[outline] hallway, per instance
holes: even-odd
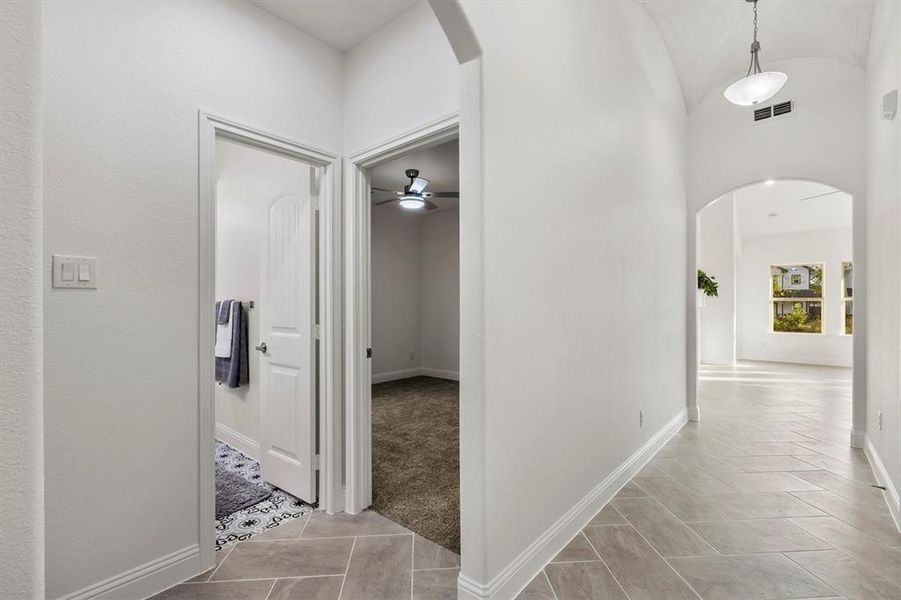
[[[901,540],[880,490],[869,486],[876,482],[863,451],[849,448],[851,408],[851,370],[842,368],[742,362],[735,367],[701,366],[699,386],[700,423],[688,423],[658,454],[525,589],[518,599],[624,598],[630,600],[692,598],[901,598]]]

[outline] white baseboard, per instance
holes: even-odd
[[[259,463],[260,458],[260,446],[258,442],[247,436],[227,426],[220,423],[216,423],[215,430],[215,435],[218,440],[238,450]]]
[[[372,375],[372,384],[382,383],[392,381],[413,377],[420,375],[420,368],[418,367],[395,371],[380,373]]]
[[[852,448],[864,449],[866,445],[866,434],[867,433],[855,430],[852,430],[850,437],[850,444]]]
[[[687,418],[689,421],[696,422],[700,421],[700,414],[699,407],[696,405],[687,409]]]
[[[125,572],[62,597],[58,600],[126,600],[149,597],[186,580],[200,573],[199,546],[195,544],[167,555]]]
[[[867,437],[865,448],[865,452],[879,484],[885,487],[885,497],[889,510],[897,529],[901,532],[901,496],[895,487],[878,453],[873,445],[871,440]]]
[[[395,371],[380,373],[372,375],[372,384],[375,384],[404,379],[419,376],[427,376],[458,381],[460,374],[456,371],[445,370],[428,367],[416,367],[414,368]]]
[[[647,442],[560,518],[525,549],[487,584],[481,584],[461,573],[458,580],[458,597],[470,600],[496,600],[514,598],[540,571],[555,556],[562,550],[613,497],[626,483],[632,479],[687,421],[687,410],[683,409],[676,415]]]
[[[420,375],[426,376],[450,380],[459,381],[459,372],[455,371],[425,367],[420,367]]]

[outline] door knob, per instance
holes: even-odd
[[[265,342],[261,342],[259,345],[255,346],[255,350],[260,351],[260,352],[265,354],[267,351],[267,345]]]

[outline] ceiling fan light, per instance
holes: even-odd
[[[418,210],[425,207],[425,201],[420,195],[406,194],[399,199],[399,204],[401,208],[408,210]]]
[[[741,106],[752,106],[769,99],[776,95],[786,83],[788,78],[785,73],[773,71],[757,73],[738,80],[725,89],[724,96],[729,102]]]

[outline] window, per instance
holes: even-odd
[[[823,264],[797,264],[795,265],[771,265],[770,276],[771,331],[778,333],[822,334],[823,296]]]
[[[853,331],[853,264],[850,262],[842,262],[842,293],[843,333],[846,335],[852,335]]]

